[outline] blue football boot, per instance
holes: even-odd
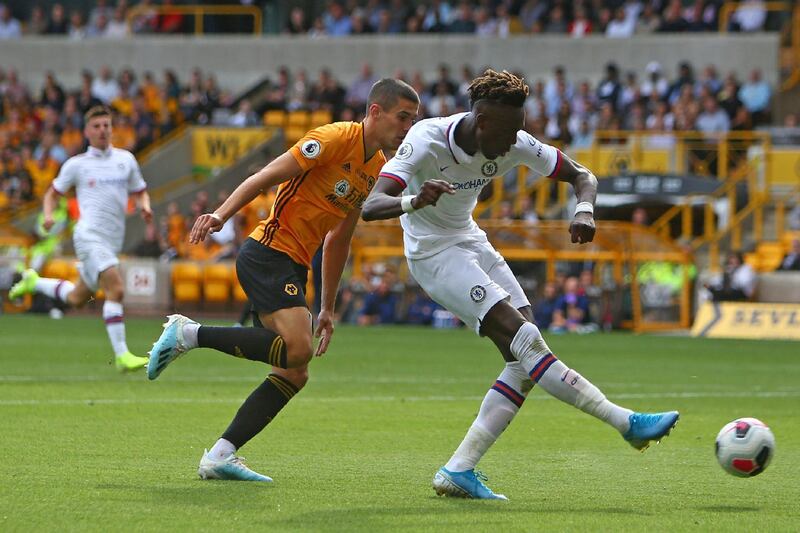
[[[258,473],[248,468],[244,462],[244,458],[232,454],[220,461],[215,461],[208,456],[208,451],[206,450],[203,455],[198,470],[198,474],[200,478],[205,480],[210,479],[246,481],[273,482],[272,478]]]
[[[507,500],[507,497],[501,494],[496,494],[483,483],[488,479],[485,475],[478,471],[471,470],[460,472],[452,472],[443,467],[435,474],[432,483],[433,487],[437,494],[453,497],[479,499],[488,499]]]
[[[180,314],[174,314],[167,317],[168,321],[163,325],[164,329],[158,340],[154,343],[153,347],[149,353],[149,360],[147,364],[147,375],[150,380],[155,380],[166,367],[169,364],[181,355],[191,349],[187,345],[183,336],[183,327],[184,325],[196,322]]]
[[[660,413],[634,413],[629,416],[630,427],[623,437],[631,446],[641,451],[645,451],[653,440],[659,442],[663,437],[667,436],[677,423],[679,418],[679,413],[675,411]]]

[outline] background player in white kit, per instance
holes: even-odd
[[[74,230],[73,239],[80,277],[77,285],[65,280],[42,278],[32,269],[25,270],[21,280],[9,291],[9,298],[15,299],[27,293],[39,292],[78,308],[88,302],[98,288],[102,288],[106,298],[102,312],[115,357],[117,370],[127,371],[143,368],[149,359],[131,354],[127,347],[123,317],[123,285],[117,256],[123,244],[125,228],[125,218],[129,195],[135,197],[143,218],[148,222],[152,217],[149,196],[138,164],[133,154],[110,145],[112,127],[110,110],[102,105],[88,110],[84,117],[84,134],[89,144],[87,151],[66,160],[43,199],[44,227],[48,230],[53,224],[53,212],[59,197],[75,186],[80,212],[80,219]]]
[[[401,217],[405,251],[411,273],[427,293],[481,335],[490,337],[508,363],[484,399],[477,418],[450,461],[435,474],[432,485],[438,494],[468,498],[507,499],[489,489],[475,466],[517,413],[530,390],[538,383],[547,393],[612,425],[633,447],[643,451],[652,440],[660,440],[676,425],[679,416],[676,411],[652,414],[637,413],[609,402],[600,390],[553,355],[533,322],[530,304],[502,256],[491,245],[471,216],[482,187],[493,178],[500,177],[520,164],[536,172],[572,184],[579,202],[569,229],[573,243],[589,243],[594,237],[593,207],[598,182],[592,173],[553,147],[543,144],[522,130],[525,118],[523,105],[529,90],[521,79],[509,73],[488,70],[469,86],[471,112],[421,121],[412,127],[393,159],[384,166],[377,183],[363,207],[362,218],[369,220]]]

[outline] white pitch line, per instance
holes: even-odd
[[[217,404],[240,403],[244,398],[145,398],[141,399],[129,398],[100,398],[98,399],[0,400],[0,406],[87,405],[85,406],[100,405],[171,404]],[[631,399],[664,399],[671,398],[688,399],[711,398],[780,398],[800,396],[800,390],[793,391],[713,392],[677,392],[618,394],[614,398]],[[323,403],[370,402],[441,402],[464,401],[480,401],[482,397],[476,396],[356,396],[354,397],[337,397],[299,398],[294,402]],[[554,399],[550,396],[534,395],[529,400],[540,401],[548,401]]]

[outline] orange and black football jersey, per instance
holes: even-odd
[[[301,173],[280,185],[275,202],[267,219],[263,220],[249,236],[265,245],[285,253],[298,263],[309,266],[313,257],[327,233],[337,226],[352,209],[360,209],[374,185],[379,172],[386,160],[384,155],[379,149],[370,159],[366,160],[363,124],[351,122],[338,122],[311,130],[289,150],[301,168]]]

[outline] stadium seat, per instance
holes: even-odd
[[[302,128],[305,130],[309,129],[311,122],[311,114],[307,111],[299,110],[288,112],[286,123],[287,128]]]
[[[286,112],[282,110],[269,110],[264,113],[263,117],[263,121],[265,126],[284,127],[286,123]]]
[[[779,267],[785,254],[785,250],[784,245],[780,242],[763,242],[758,244],[757,248],[757,252],[759,256],[761,270],[766,272],[775,270]]]
[[[761,263],[760,256],[754,252],[745,254],[745,263],[758,272],[762,271],[760,267]]]
[[[287,147],[291,147],[293,145],[306,134],[309,128],[298,126],[288,126],[284,131],[285,140]]]
[[[42,272],[43,277],[68,280],[74,283],[76,283],[79,277],[78,271],[74,261],[69,259],[63,259],[55,258],[47,262]]]
[[[188,262],[174,264],[171,275],[173,288],[173,298],[175,303],[199,303],[201,299],[201,287],[202,275],[200,267],[197,264]]]
[[[215,263],[206,265],[203,270],[203,291],[204,303],[225,304],[229,302],[231,283],[232,279],[230,265]]]
[[[322,109],[311,112],[309,128],[313,128],[321,126],[327,124],[331,123],[333,119],[331,111]]]
[[[244,303],[248,301],[248,298],[238,281],[238,278],[236,274],[236,269],[234,264],[231,270],[232,287],[233,297],[235,302],[240,303]]]

